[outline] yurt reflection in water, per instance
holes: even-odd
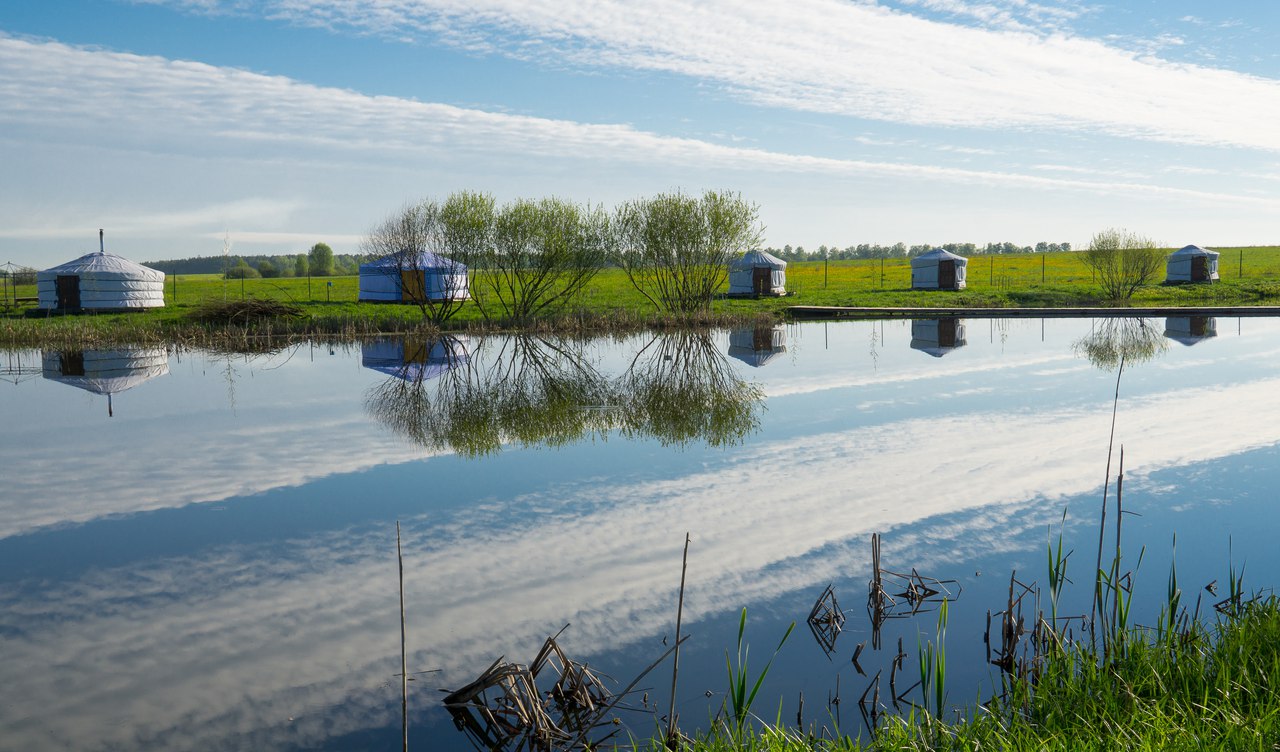
[[[362,343],[361,362],[363,367],[406,380],[417,381],[434,378],[454,367],[466,363],[470,356],[469,350],[470,344],[466,337],[444,336],[434,340],[427,340],[411,338],[395,339],[380,339]]]
[[[964,321],[953,316],[936,319],[912,319],[911,334],[912,332],[910,347],[940,358],[956,349],[966,345]]]
[[[42,351],[42,376],[47,379],[106,396],[109,416],[113,415],[113,395],[129,390],[153,378],[168,374],[168,353],[164,347],[146,348],[120,348],[107,350],[57,351]]]
[[[782,325],[739,328],[730,332],[728,355],[755,367],[762,367],[786,352],[786,336],[785,329]]]
[[[1194,345],[1206,339],[1217,337],[1215,318],[1206,316],[1192,316],[1188,317],[1167,317],[1164,335],[1168,338],[1188,346]]]

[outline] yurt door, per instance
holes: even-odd
[[[953,348],[956,346],[957,322],[956,318],[945,318],[938,320],[938,346],[945,348]],[[944,262],[943,263],[952,264],[955,262]]]
[[[771,279],[772,269],[768,267],[755,267],[753,270],[753,291],[757,294],[767,294],[772,290]]]
[[[419,339],[406,339],[404,346],[404,362],[407,364],[426,364],[428,361],[429,350],[425,342]]]
[[[79,283],[79,275],[57,275],[56,283],[57,307],[61,309],[73,309],[81,307]]]
[[[939,262],[938,271],[938,285],[940,289],[951,289],[956,287],[955,261],[951,260],[943,260]]]
[[[62,352],[60,355],[60,371],[62,376],[85,376],[84,352]]]
[[[418,302],[425,301],[425,274],[423,270],[406,270],[401,272],[401,280],[402,300]]]
[[[1208,268],[1208,258],[1204,256],[1196,256],[1192,258],[1191,281],[1205,281],[1209,279]]]

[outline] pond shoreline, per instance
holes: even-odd
[[[966,318],[1089,318],[1122,317],[1198,316],[1260,317],[1280,316],[1280,306],[1237,306],[1154,306],[1132,307],[1046,307],[1024,308],[944,307],[854,307],[832,306],[791,306],[786,309],[788,317],[797,320],[961,317]]]
[[[218,349],[260,349],[266,344],[284,344],[300,340],[355,341],[378,336],[438,336],[445,333],[471,335],[504,334],[552,335],[574,337],[621,336],[634,333],[776,325],[792,321],[892,319],[985,318],[1101,318],[1177,316],[1280,317],[1280,306],[1260,305],[1177,306],[999,307],[974,306],[898,307],[793,305],[750,311],[715,311],[690,314],[671,314],[620,309],[581,310],[526,322],[466,320],[448,321],[441,326],[414,317],[365,315],[361,312],[334,315],[309,311],[300,317],[268,317],[236,322],[200,322],[182,315],[157,318],[148,312],[0,317],[0,347],[42,347],[65,348],[123,345],[165,345],[207,347]]]

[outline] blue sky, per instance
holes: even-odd
[[[1126,227],[1170,246],[1280,243],[1280,56],[1273,43],[1280,26],[1280,2],[1009,0],[703,0],[16,0],[0,6],[0,259],[43,268],[96,248],[96,229],[106,227],[109,249],[138,260],[221,254],[225,236],[239,253],[292,253],[324,240],[340,252],[357,252],[365,231],[404,203],[465,189],[489,191],[500,200],[551,195],[608,205],[664,191],[734,190],[759,205],[768,245],[1064,241],[1083,246],[1101,228]]]

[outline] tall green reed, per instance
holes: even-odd
[[[751,716],[751,707],[768,673],[773,661],[795,628],[795,621],[791,622],[760,674],[751,682],[748,663],[749,649],[745,640],[745,630],[748,610],[744,607],[741,613],[737,638],[736,667],[726,650],[726,665],[728,674],[729,686],[725,710],[728,714],[729,730],[735,737],[740,736]]]

